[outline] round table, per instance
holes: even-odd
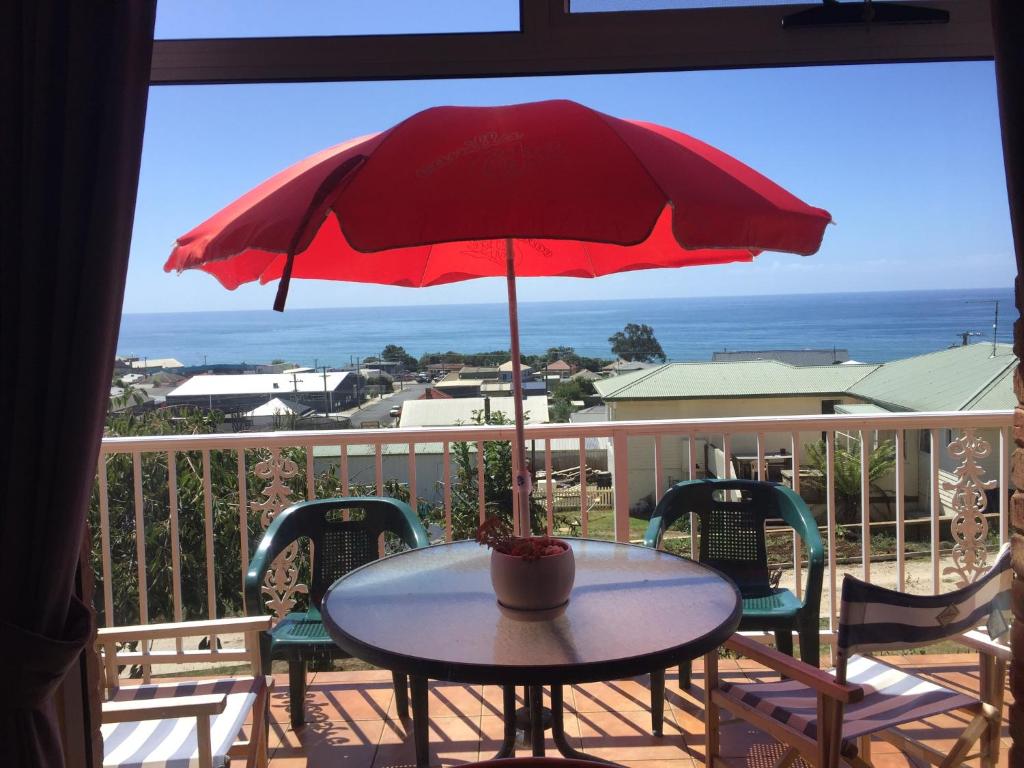
[[[534,754],[543,755],[543,729],[540,718],[541,685],[550,685],[553,739],[563,755],[589,759],[568,746],[562,726],[562,684],[602,681],[652,673],[654,731],[659,734],[663,713],[664,669],[705,654],[723,643],[737,629],[742,609],[740,596],[732,582],[714,570],[678,556],[646,547],[585,539],[569,539],[575,555],[576,577],[570,601],[561,616],[528,622],[511,616],[498,605],[489,578],[490,551],[471,540],[413,550],[379,560],[348,573],[329,588],[321,604],[324,623],[335,642],[349,654],[381,667],[409,675],[417,765],[426,766],[429,761],[427,738],[427,679],[504,686],[505,740],[499,757],[514,750],[514,685],[528,685]]]

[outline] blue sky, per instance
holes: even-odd
[[[519,281],[521,301],[992,287],[1011,286],[1015,272],[1000,144],[993,67],[985,62],[510,79],[226,86],[155,87],[151,89],[125,308],[126,312],[262,309],[272,306],[273,287],[246,286],[229,293],[206,274],[166,275],[161,268],[176,238],[279,169],[343,139],[385,128],[415,112],[439,104],[497,104],[568,97],[614,115],[663,123],[708,141],[761,171],[809,203],[829,209],[835,219],[818,254],[808,258],[766,253],[751,264],[640,272],[591,280],[535,279]],[[311,3],[309,15],[282,14],[285,3],[240,3],[200,4],[191,0],[161,0],[157,37],[361,32],[514,29],[516,5],[448,1],[433,5],[428,17],[410,0],[385,4],[389,15],[360,3]],[[504,281],[491,279],[421,290],[296,280],[289,295],[289,307],[462,303],[504,301]]]

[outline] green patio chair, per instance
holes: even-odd
[[[715,479],[680,482],[666,492],[655,509],[644,538],[645,546],[658,547],[665,533],[678,519],[688,520],[691,512],[696,514],[699,538],[699,561],[719,570],[734,580],[742,596],[743,612],[739,630],[774,631],[778,650],[793,656],[792,632],[798,632],[801,659],[810,665],[819,666],[819,612],[824,566],[824,547],[814,517],[800,496],[784,485],[760,481]],[[790,590],[771,586],[765,545],[765,522],[771,519],[779,519],[794,529],[808,550],[805,588],[802,601]],[[678,668],[680,689],[690,688],[691,663],[687,661]]]
[[[308,610],[290,612],[261,636],[261,656],[265,674],[269,674],[272,658],[287,659],[289,671],[289,705],[291,724],[296,727],[304,723],[303,703],[306,684],[307,661],[350,657],[332,641],[321,621],[320,606],[326,590],[334,581],[356,568],[379,558],[378,539],[383,532],[395,533],[409,549],[428,546],[427,533],[407,503],[387,497],[346,497],[298,503],[281,512],[269,525],[250,564],[246,579],[247,610],[252,616],[265,613],[265,598],[261,590],[266,572],[277,556],[299,538],[308,538],[313,548]],[[397,709],[401,718],[408,718],[408,691],[406,675],[393,673]],[[363,512],[349,520],[342,519],[345,510]]]

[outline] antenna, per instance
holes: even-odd
[[[981,299],[979,300],[969,300],[965,303],[970,303],[975,304],[979,303],[986,304],[994,304],[994,318],[992,328],[992,351],[990,357],[995,357],[997,349],[997,336],[998,330],[999,308],[1000,301],[995,299]]]

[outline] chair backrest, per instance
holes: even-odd
[[[254,572],[299,538],[308,538],[313,545],[310,591],[310,604],[318,609],[326,591],[334,581],[352,570],[375,560],[380,556],[379,539],[384,532],[395,533],[410,549],[428,545],[427,532],[406,503],[387,497],[345,497],[298,503],[281,512],[268,527],[253,562],[260,565],[251,565],[247,582],[261,579],[263,574]],[[361,510],[353,519],[344,519],[344,513]]]
[[[847,575],[843,580],[837,646],[837,679],[845,683],[845,666],[847,658],[856,653],[908,648],[932,644],[964,633],[984,623],[992,640],[997,640],[1009,631],[1010,592],[1012,581],[1010,545],[1006,544],[1001,550],[993,566],[973,583],[958,590],[937,595],[911,595],[871,584]]]
[[[652,520],[658,519],[661,533],[681,517],[694,513],[698,521],[700,561],[718,569],[733,579],[744,598],[763,596],[771,592],[765,540],[765,520],[783,517],[783,506],[790,507],[779,503],[779,491],[775,483],[744,480],[728,480],[714,479],[678,483],[663,496]],[[802,530],[807,528],[805,521],[796,520]]]

